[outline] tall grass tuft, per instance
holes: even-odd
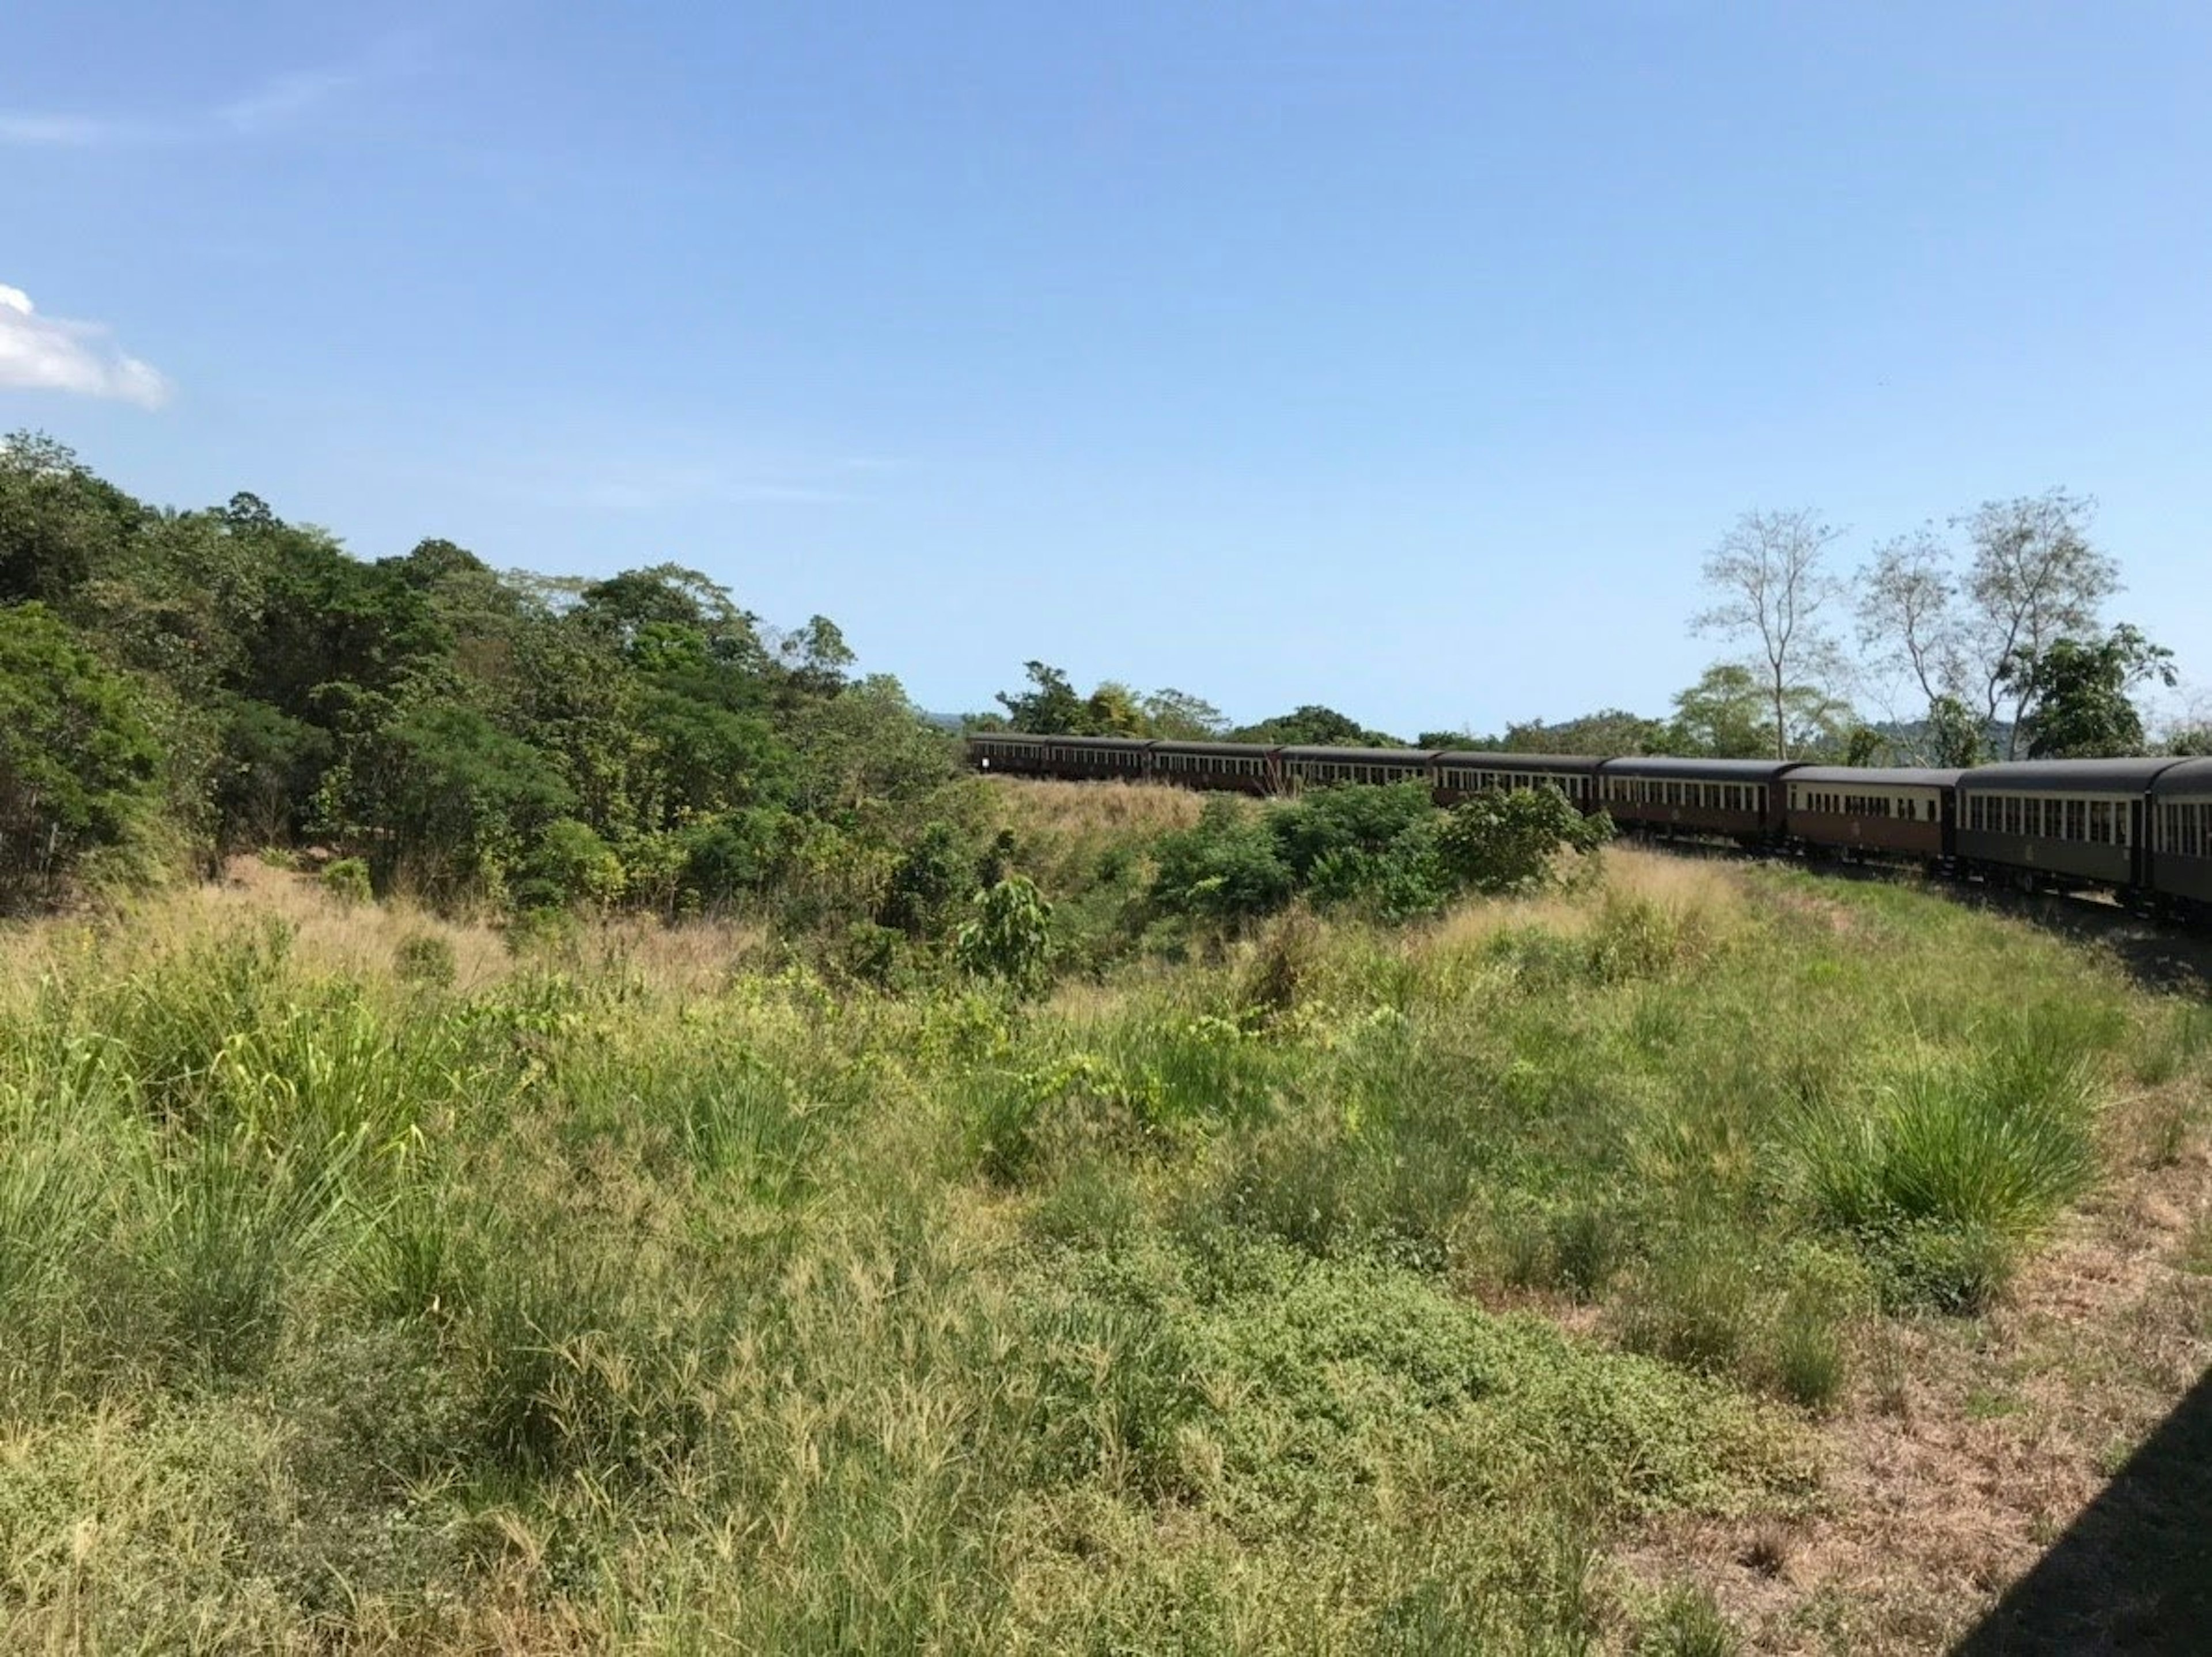
[[[1821,1220],[1857,1238],[1889,1267],[1897,1295],[1956,1309],[1977,1308],[2002,1289],[2018,1247],[2094,1182],[2099,1168],[2094,1137],[2100,1086],[2088,1064],[2030,1027],[2003,1031],[1983,1052],[1963,1059],[1921,1061],[1905,1072],[1871,1108],[1857,1114],[1838,1109],[1809,1118],[1802,1143],[1812,1208]]]

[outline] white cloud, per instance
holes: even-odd
[[[138,124],[93,116],[35,113],[0,114],[0,143],[18,147],[58,149],[94,149],[138,142],[158,136],[155,130]]]
[[[325,71],[304,71],[280,76],[246,95],[227,103],[214,112],[215,120],[235,132],[246,136],[281,126],[308,112],[333,94],[351,84],[358,77],[350,74]]]
[[[169,382],[151,366],[118,349],[102,326],[46,316],[37,312],[29,296],[20,289],[0,283],[0,388],[50,390],[129,402],[148,409],[159,408],[170,396]]]
[[[38,149],[110,149],[132,145],[167,145],[265,136],[300,124],[337,95],[376,77],[404,70],[412,60],[413,36],[393,36],[349,68],[300,70],[278,75],[228,100],[159,120],[94,113],[0,110],[0,145]]]

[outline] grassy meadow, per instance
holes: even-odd
[[[824,976],[757,926],[612,925],[521,940],[388,907],[350,907],[281,871],[6,934],[0,1004],[0,1648],[10,1652],[1847,1652],[1939,1649],[2047,1541],[2112,1453],[2203,1367],[2208,1308],[2200,1108],[2212,1013],[2137,986],[2112,959],[1913,888],[1613,851],[1581,889],[1393,928],[1291,911],[1243,934],[1108,963],[1026,1003],[950,976],[890,992]],[[1982,1553],[1895,1560],[1917,1538],[1878,1496],[1885,1455],[1951,1429],[1959,1457],[2011,1455],[2027,1508]],[[1036,789],[1007,808],[1033,858],[1094,863],[1105,848],[1192,820],[1183,796]],[[2048,1318],[2051,1264],[2094,1248],[2120,1265],[2072,1322]],[[1920,1470],[1923,1507],[1963,1461]]]

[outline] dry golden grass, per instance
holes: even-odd
[[[992,780],[1004,820],[1018,833],[1046,833],[1083,837],[1164,832],[1190,827],[1198,821],[1208,795],[1166,785],[1115,782],[1080,782],[1001,778]]]
[[[220,879],[179,888],[134,902],[125,916],[72,924],[25,926],[11,929],[0,952],[0,992],[21,990],[90,942],[106,957],[136,952],[157,955],[275,921],[286,929],[295,957],[314,970],[380,979],[392,974],[403,947],[425,937],[441,941],[453,950],[454,987],[465,992],[498,984],[521,965],[503,930],[483,920],[443,916],[401,898],[368,904],[349,904],[324,889],[314,877],[241,856],[228,861]],[[618,915],[585,926],[561,945],[564,959],[589,970],[623,968],[681,994],[712,993],[738,972],[763,965],[773,955],[769,929],[760,923],[720,919],[670,926],[648,917]]]

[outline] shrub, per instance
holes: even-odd
[[[400,981],[441,988],[452,986],[457,975],[456,954],[450,941],[436,933],[416,932],[401,939],[394,950],[394,971]]]
[[[323,870],[319,881],[324,890],[347,905],[366,904],[373,900],[374,893],[368,865],[363,859],[350,857],[334,860]]]
[[[513,889],[517,902],[526,908],[566,907],[577,902],[607,904],[619,897],[624,886],[624,872],[620,860],[589,825],[572,818],[558,818],[546,825],[532,845]]]
[[[1532,891],[1558,880],[1561,854],[1570,853],[1582,859],[1600,849],[1613,835],[1612,820],[1603,813],[1585,816],[1559,789],[1547,787],[1481,794],[1456,804],[1447,815],[1436,839],[1438,863],[1456,884],[1480,892],[1502,895]]]
[[[1208,798],[1198,825],[1162,837],[1158,848],[1158,866],[1152,889],[1153,901],[1164,910],[1230,923],[1251,920],[1285,906],[1297,889],[1297,879],[1278,849],[1274,835],[1240,802],[1227,796]]]
[[[878,924],[917,938],[939,933],[953,903],[973,889],[975,857],[951,825],[941,822],[930,823],[901,856],[894,868],[877,916]]]
[[[1050,921],[1053,907],[1041,897],[1033,882],[1015,875],[976,895],[974,917],[959,929],[955,940],[955,957],[961,968],[975,975],[1000,979],[1021,992],[1032,992],[1042,987],[1046,976],[1051,949]]]

